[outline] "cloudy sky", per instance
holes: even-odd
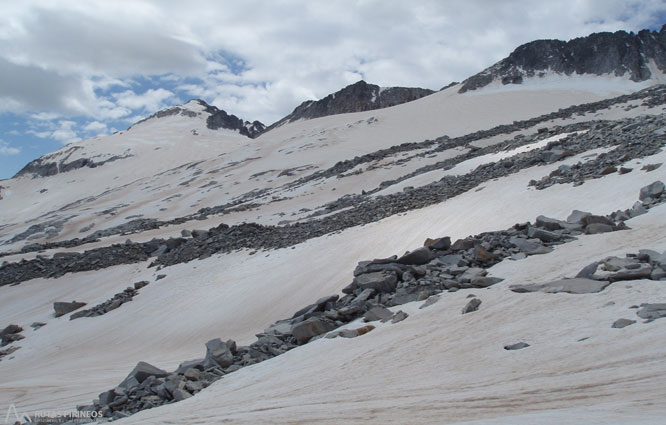
[[[460,81],[508,55],[517,45],[540,38],[569,39],[600,31],[659,29],[666,21],[665,0],[562,0],[555,2],[535,0],[398,1],[386,0],[291,1],[161,0],[0,0],[0,179],[9,177],[32,159],[74,141],[112,133],[160,109],[198,97],[246,120],[259,120],[268,125],[287,114],[304,100],[320,98],[360,79],[383,86],[415,86],[438,89],[452,81]]]

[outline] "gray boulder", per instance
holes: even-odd
[[[554,248],[544,246],[540,243],[535,240],[531,240],[515,237],[513,237],[508,241],[519,249],[519,250],[527,255],[533,255],[546,254],[552,252]]]
[[[617,320],[613,323],[611,327],[620,329],[636,323],[636,321],[622,318]]]
[[[665,186],[663,182],[659,181],[656,181],[651,184],[640,189],[639,198],[642,202],[649,198],[653,199],[658,197],[664,192]]]
[[[507,350],[517,350],[526,348],[530,346],[530,344],[523,342],[519,342],[514,344],[504,346],[504,349]]]
[[[129,389],[141,383],[146,379],[151,376],[157,377],[159,378],[168,376],[168,373],[164,370],[160,369],[145,362],[140,361],[125,379],[118,385],[120,388]]]
[[[206,369],[210,367],[218,366],[222,368],[226,368],[234,363],[234,357],[233,355],[236,350],[236,344],[233,340],[229,340],[226,342],[222,342],[220,338],[210,340],[206,344],[206,355],[204,361],[204,365]]]
[[[666,303],[656,303],[652,304],[648,303],[643,303],[645,304],[641,304],[641,307],[636,313],[639,317],[646,320],[646,322],[650,322],[660,318],[666,317]]]
[[[396,273],[387,271],[380,272],[377,272],[362,274],[358,276],[353,280],[356,287],[364,290],[367,289],[373,289],[378,292],[383,293],[390,293],[396,291],[397,279]]]
[[[55,313],[55,317],[60,317],[71,312],[76,310],[86,305],[87,304],[83,302],[79,302],[74,301],[70,302],[54,302],[53,306]]]
[[[579,294],[598,293],[608,286],[611,282],[581,278],[574,278],[572,279],[563,279],[541,284],[519,285],[513,285],[508,288],[514,292],[522,293],[533,292],[556,293],[564,292],[574,294]]]
[[[389,320],[393,317],[393,313],[387,308],[381,306],[377,306],[372,308],[364,314],[364,321],[367,322],[379,320],[385,321]]]
[[[649,264],[642,263],[635,265],[639,267],[621,269],[621,270],[615,273],[614,273],[604,277],[612,282],[627,280],[631,280],[650,279],[652,268]]]
[[[451,246],[451,238],[447,236],[448,237],[443,237],[436,240],[430,243],[426,243],[426,246],[430,248],[430,249],[441,250],[446,250],[450,248]]]
[[[292,334],[296,339],[298,344],[301,345],[308,342],[313,337],[329,332],[337,327],[335,324],[327,320],[321,318],[313,317],[296,324],[292,328]]]
[[[585,217],[593,215],[590,213],[577,210],[573,210],[571,214],[568,216],[566,221],[571,224],[582,224]]]
[[[468,302],[462,310],[462,314],[466,314],[477,311],[480,305],[481,305],[481,301],[477,298],[473,298]]]
[[[592,278],[592,276],[596,273],[598,266],[602,263],[598,262],[594,262],[586,266],[580,271],[578,273],[575,277],[576,278]]]
[[[17,334],[23,331],[23,329],[20,325],[10,324],[1,331],[0,332],[0,337],[7,335],[16,334]]]
[[[543,228],[550,231],[560,230],[564,228],[562,221],[541,215],[536,218],[536,226]]]
[[[543,242],[552,242],[560,240],[562,238],[559,234],[549,231],[541,229],[537,227],[528,227],[528,236],[531,238],[535,238],[540,240]]]
[[[427,308],[435,303],[440,299],[440,295],[432,295],[418,308],[420,309]]]
[[[420,265],[427,264],[432,258],[432,254],[431,250],[427,247],[421,247],[404,255],[395,261],[400,264],[411,265]]]
[[[400,310],[394,315],[391,321],[392,324],[398,323],[404,320],[409,317],[408,313],[404,312],[405,311]]]
[[[606,224],[600,223],[593,223],[588,225],[585,228],[585,233],[588,234],[600,234],[615,231],[617,227]]]

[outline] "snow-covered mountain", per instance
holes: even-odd
[[[648,74],[583,68],[559,69],[548,60],[551,50],[528,49],[538,67],[525,68],[515,52],[493,69],[523,69],[523,84],[503,84],[504,70],[471,91],[468,80],[433,93],[418,89],[384,90],[361,81],[317,102],[305,103],[274,126],[245,121],[198,100],[161,111],[115,135],[74,143],[32,162],[0,188],[0,328],[4,327],[0,357],[0,406],[14,405],[19,414],[48,410],[99,411],[124,423],[465,423],[473,424],[663,423],[666,369],[663,364],[666,262],[665,193],[666,94],[657,48],[641,47],[642,60],[655,65]],[[608,50],[571,47],[593,63]],[[664,31],[625,36],[657,40]],[[605,43],[607,34],[585,38]],[[531,79],[530,70],[547,70]]]

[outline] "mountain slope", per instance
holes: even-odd
[[[458,92],[462,93],[481,88],[495,81],[499,81],[503,84],[521,84],[526,78],[543,77],[549,72],[567,75],[580,74],[624,76],[632,81],[638,82],[657,77],[657,74],[666,72],[666,24],[658,31],[642,30],[637,34],[620,31],[613,33],[597,33],[584,37],[574,39],[567,42],[558,40],[538,40],[520,46],[505,59],[464,81]]]
[[[666,177],[666,86],[654,86],[656,78],[635,82],[627,78],[589,75],[563,78],[550,74],[522,86],[510,84],[459,93],[461,84],[419,99],[384,108],[297,119],[252,138],[248,124],[197,100],[166,111],[113,136],[74,143],[42,159],[43,177],[30,172],[3,182],[0,212],[0,328],[17,323],[24,338],[0,349],[0,405],[14,404],[20,413],[96,404],[121,423],[361,423],[617,423],[660,423],[665,414],[664,319],[645,322],[636,314],[642,304],[664,303],[663,266],[666,196],[658,183],[649,194],[641,189]],[[140,360],[172,372],[184,361],[203,358],[212,339],[233,340],[235,353],[212,368],[191,362],[195,371],[152,378],[124,390],[116,389]],[[610,279],[604,290],[583,294],[512,291],[512,285],[540,285],[586,271],[587,276]],[[352,338],[297,338],[296,325],[315,322],[331,331],[364,327],[366,334]],[[71,320],[72,314],[54,317],[54,302],[84,301],[93,314]],[[409,314],[397,323],[363,320],[366,312],[379,305]],[[340,108],[365,107],[375,88],[357,82],[362,96],[351,96]],[[232,128],[210,129],[209,120],[215,115]],[[568,218],[574,209],[592,213],[579,221]],[[472,298],[481,302],[476,312],[462,313]],[[531,346],[514,352],[503,347],[525,341]],[[619,319],[636,320],[624,329],[611,327]],[[625,280],[609,281],[621,272]]]

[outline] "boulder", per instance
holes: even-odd
[[[598,266],[602,263],[598,262],[594,262],[586,266],[580,271],[578,273],[575,277],[578,278],[590,278],[594,275],[597,270]]]
[[[176,401],[181,401],[186,399],[192,397],[192,394],[187,391],[187,390],[179,388],[177,388],[172,391],[173,399]]]
[[[16,334],[17,334],[23,331],[23,329],[20,325],[10,324],[1,331],[0,332],[0,337],[7,335]]]
[[[308,342],[311,338],[333,330],[336,326],[335,324],[325,319],[314,317],[296,324],[292,328],[292,334],[296,339],[298,344],[301,345]]]
[[[564,228],[560,220],[554,219],[541,215],[536,218],[536,226],[551,231],[560,230]]]
[[[630,268],[626,268],[622,269],[615,273],[603,277],[613,282],[628,280],[650,279],[652,268],[649,264],[642,263],[636,265],[639,267],[628,269]]]
[[[74,301],[70,302],[54,302],[53,306],[55,313],[55,317],[60,317],[71,312],[76,310],[86,305],[87,304],[83,302],[79,302]]]
[[[440,299],[440,295],[432,295],[418,308],[420,309],[427,308],[435,303]]]
[[[617,227],[606,224],[600,223],[594,223],[587,225],[585,228],[585,233],[588,234],[600,234],[615,231]]]
[[[394,324],[402,321],[409,317],[408,313],[405,312],[401,310],[394,314],[394,315],[391,321],[391,323],[393,323]]]
[[[543,242],[552,242],[557,241],[561,239],[561,235],[553,232],[541,229],[537,227],[528,227],[528,236],[531,238],[535,238],[540,240]]]
[[[496,284],[504,280],[502,278],[483,276],[476,276],[471,279],[470,282],[471,285],[476,287],[485,288]]]
[[[431,250],[427,247],[421,247],[404,255],[396,260],[396,263],[400,264],[411,265],[420,265],[427,264],[432,258],[432,254]]]
[[[466,304],[462,311],[462,314],[465,314],[477,311],[480,305],[481,305],[481,301],[477,298],[473,298]]]
[[[636,323],[636,321],[623,318],[617,320],[613,323],[611,327],[620,329]]]
[[[504,346],[504,349],[507,350],[517,350],[526,348],[530,346],[530,344],[523,342],[519,342],[514,344]]]
[[[585,217],[593,215],[591,213],[578,210],[573,210],[571,214],[567,217],[567,223],[574,224],[582,224]]]
[[[118,385],[120,388],[129,389],[141,383],[146,379],[151,376],[158,377],[158,378],[165,377],[169,374],[166,371],[158,368],[145,362],[140,361],[125,379]]]
[[[387,308],[381,306],[377,306],[372,308],[364,314],[364,320],[367,322],[379,320],[385,321],[389,320],[393,317],[393,313]]]
[[[180,364],[176,371],[176,373],[183,373],[183,374],[188,370],[194,368],[201,370],[205,370],[205,359],[198,359],[194,360],[186,361]]]
[[[431,239],[427,239],[423,245],[431,249],[438,250],[446,250],[450,248],[451,246],[451,238],[447,236],[448,237],[444,237],[437,239],[433,240]]]
[[[234,360],[233,354],[236,350],[236,345],[233,340],[229,340],[226,342],[222,342],[220,338],[216,338],[206,342],[206,355],[204,361],[204,365],[206,369],[210,367],[218,366],[222,368],[225,368],[233,364]]]
[[[649,198],[654,199],[658,197],[664,192],[665,186],[663,182],[659,181],[656,181],[651,184],[640,189],[639,200],[643,201]]]
[[[133,283],[134,289],[138,290],[148,285],[149,283],[149,281],[141,281]]]
[[[469,239],[459,239],[455,241],[451,247],[451,250],[455,251],[466,250],[474,247],[474,241]]]
[[[519,285],[512,285],[509,289],[514,292],[522,293],[533,292],[556,293],[563,292],[573,294],[581,294],[596,293],[601,291],[609,285],[611,281],[604,281],[581,278],[574,278],[572,279],[563,279],[541,284]]]
[[[615,226],[615,222],[604,216],[592,215],[588,215],[584,217],[583,216],[581,224],[585,227],[587,227],[592,224],[602,224],[610,226]]]
[[[636,313],[639,317],[646,320],[646,322],[650,322],[660,318],[666,317],[666,303],[656,303],[652,304],[648,303],[643,303],[645,304],[641,304],[641,307]]]
[[[396,291],[397,279],[396,272],[385,271],[380,272],[366,273],[358,276],[353,280],[356,287],[364,290],[367,289],[373,289],[378,292],[383,293],[390,293]]]
[[[552,252],[554,248],[544,246],[540,243],[535,240],[531,240],[515,237],[513,237],[508,241],[519,249],[519,250],[527,255],[533,255],[546,254]]]

